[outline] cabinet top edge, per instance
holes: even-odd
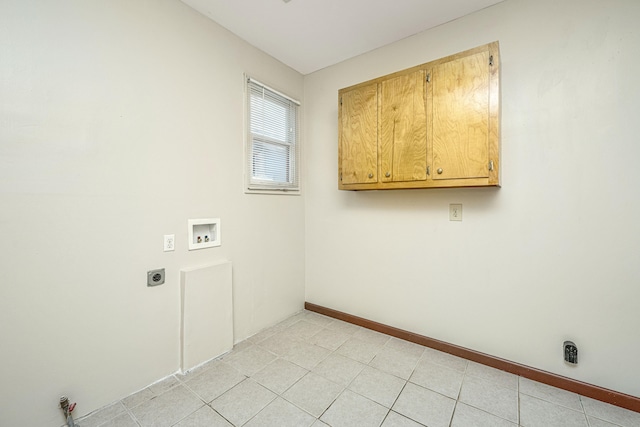
[[[499,41],[495,41],[493,42],[482,45],[460,52],[448,56],[424,63],[366,81],[342,88],[338,90],[338,94],[344,93],[357,88],[373,84],[379,83],[387,79],[421,70],[428,69],[440,64],[485,51],[491,52],[494,56],[494,65],[500,66]]]

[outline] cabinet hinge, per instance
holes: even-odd
[[[489,171],[494,171],[494,164],[493,160],[490,160],[489,163]]]
[[[489,60],[489,65],[492,66],[493,66],[494,61],[493,56],[494,55],[490,55]]]
[[[427,176],[431,175],[430,174],[430,166],[427,166],[426,171]]]
[[[431,79],[431,77],[430,73],[427,73],[426,78],[426,82],[429,83],[430,83]]]

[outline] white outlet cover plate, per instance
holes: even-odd
[[[449,207],[449,217],[450,221],[462,221],[462,204],[450,204]]]
[[[173,234],[169,235],[164,235],[164,244],[163,246],[164,252],[170,251],[174,251],[175,249],[175,236],[176,235]]]

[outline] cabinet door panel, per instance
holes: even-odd
[[[377,84],[372,84],[343,93],[341,99],[340,129],[341,135],[340,147],[341,175],[342,184],[371,183],[377,182],[377,165],[378,161],[377,146],[377,106],[378,102],[377,89]]]
[[[426,180],[426,160],[427,156],[425,92],[425,74],[423,69],[415,72],[386,80],[381,83],[380,136],[381,173],[380,182],[390,182]]]
[[[433,161],[433,179],[483,178],[488,176],[489,124],[489,52],[485,51],[437,65],[433,68],[431,81],[432,121]]]

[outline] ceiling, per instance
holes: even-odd
[[[291,0],[287,1],[281,0],[181,0],[251,44],[303,74],[307,74],[396,41],[503,1],[499,0]]]

